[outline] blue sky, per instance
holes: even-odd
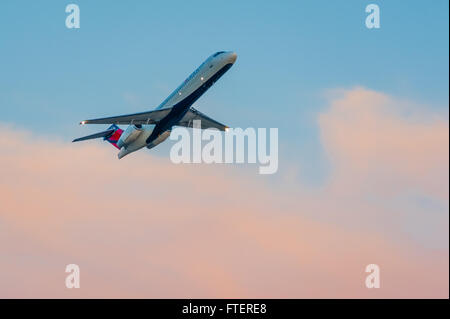
[[[208,115],[233,127],[278,127],[280,138],[280,170],[284,159],[293,158],[303,163],[304,179],[313,183],[326,176],[327,164],[318,137],[316,117],[326,106],[323,94],[327,89],[361,86],[442,109],[448,109],[448,1],[329,1],[291,1],[275,2],[253,1],[78,1],[2,1],[0,5],[0,102],[3,122],[69,141],[75,137],[96,131],[98,127],[82,128],[77,125],[81,119],[141,111],[154,108],[208,56],[217,50],[235,50],[238,54],[237,63],[220,81],[197,102],[196,107]],[[371,31],[365,27],[365,6],[370,3],[379,4],[381,13],[381,29]],[[70,3],[78,3],[81,13],[81,29],[70,30],[65,27],[65,6]],[[168,156],[168,145],[151,151],[158,155]]]

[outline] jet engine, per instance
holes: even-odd
[[[122,134],[119,140],[118,139],[117,145],[119,149],[130,144],[136,140],[140,135],[143,131],[142,125],[131,125],[127,127],[127,128]]]

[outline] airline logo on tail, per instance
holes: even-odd
[[[117,143],[121,136],[123,132],[124,131],[117,126],[118,125],[113,124],[107,129],[109,130],[114,129],[114,132],[108,137],[104,137],[104,140],[106,140],[118,149],[120,149],[117,145]]]

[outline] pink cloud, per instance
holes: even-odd
[[[445,177],[449,176],[449,135],[448,116],[426,112],[418,106],[408,101],[398,100],[381,93],[360,88],[348,91],[338,91],[330,103],[330,109],[320,116],[319,120],[324,146],[332,160],[335,169],[333,174],[339,185],[350,172],[352,177],[358,180],[353,181],[360,184],[375,183],[379,191],[402,191],[406,184],[417,191],[443,200],[448,199],[449,188],[448,181]]]
[[[342,91],[340,97],[331,99],[329,110],[318,118],[324,145],[333,166],[333,172],[328,185],[319,190],[308,190],[292,181],[276,189],[260,182],[260,177],[250,178],[234,173],[233,168],[216,165],[174,165],[167,159],[156,158],[145,152],[117,161],[112,147],[95,143],[71,144],[43,138],[9,127],[0,127],[0,164],[2,168],[0,184],[0,297],[136,297],[140,298],[251,297],[283,298],[346,297],[352,298],[435,297],[448,298],[448,243],[426,245],[401,228],[408,219],[408,205],[395,197],[412,187],[416,193],[430,197],[448,208],[448,186],[445,194],[443,179],[448,177],[448,123],[438,118],[406,118],[390,109],[396,107],[398,101],[385,95],[363,89]],[[448,213],[417,210],[418,221],[435,220],[437,225],[446,220],[447,224],[432,230],[448,242]],[[376,290],[365,289],[365,265],[375,263],[381,267],[381,288]],[[77,263],[81,269],[81,289],[65,289],[65,264]],[[384,205],[374,204],[365,197],[375,193]]]

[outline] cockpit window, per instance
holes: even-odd
[[[220,52],[216,52],[213,56],[214,57],[218,56],[220,54],[225,53],[225,51],[218,51]]]

